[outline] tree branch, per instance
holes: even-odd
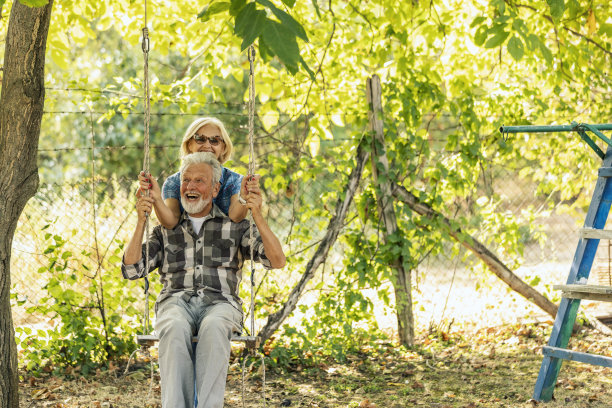
[[[318,267],[324,263],[331,248],[335,242],[344,224],[344,220],[347,214],[353,198],[357,190],[363,169],[370,155],[362,145],[364,142],[359,145],[357,152],[356,164],[348,180],[345,190],[345,196],[339,198],[336,207],[336,214],[331,218],[325,235],[313,256],[308,263],[302,277],[298,283],[292,290],[283,306],[276,312],[268,316],[266,324],[258,334],[262,341],[262,343],[269,339],[282,323],[294,310],[309,281],[313,278]]]
[[[600,44],[595,41],[589,37],[568,27],[562,26],[563,29],[578,37],[582,38],[588,42],[592,44],[610,56],[612,56],[612,52],[607,50]],[[538,14],[539,10],[532,6],[524,4],[515,4],[515,7],[520,8],[526,8]],[[549,21],[554,27],[554,21],[551,16],[546,15],[542,15],[542,17]]]
[[[508,268],[499,258],[473,237],[466,234],[460,228],[452,226],[450,220],[434,210],[426,204],[422,203],[417,197],[402,186],[396,186],[393,193],[395,197],[409,206],[412,210],[421,215],[441,220],[449,235],[463,246],[468,249],[484,263],[488,266],[490,270],[511,288],[539,307],[551,316],[555,317],[557,312],[557,306],[532,287],[525,283]]]

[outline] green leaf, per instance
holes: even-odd
[[[114,264],[121,264],[122,260],[122,258],[116,255],[111,255],[108,260],[109,263]]]
[[[268,46],[265,41],[265,40],[262,35],[259,40],[259,53],[261,58],[265,63],[274,57],[274,55],[272,51]]]
[[[294,6],[295,2],[295,0],[282,0],[282,2],[290,8],[292,8]]]
[[[205,6],[203,10],[198,14],[197,18],[204,22],[208,21],[213,15],[229,10],[231,4],[227,2],[220,2],[218,3],[212,3]]]
[[[490,31],[494,31],[494,35],[487,40],[484,46],[486,48],[494,48],[500,46],[506,39],[509,35],[510,33],[502,29],[500,30],[496,29],[494,30],[488,30]]]
[[[282,10],[278,8],[268,0],[255,0],[260,4],[265,6],[269,8],[273,13],[281,22],[283,26],[287,28],[304,41],[307,42],[309,41],[306,33],[303,27],[291,16]]]
[[[275,56],[276,55],[289,71],[290,73],[295,74],[298,70],[298,64],[300,59],[299,48],[297,44],[296,38],[292,31],[291,31],[279,23],[270,20],[263,32],[263,37],[267,45]]]
[[[479,46],[483,45],[488,35],[488,27],[483,25],[479,27],[476,31],[474,35],[474,41],[475,45]]]
[[[540,50],[543,56],[549,64],[550,63],[551,63],[553,59],[553,56],[551,51],[550,50],[544,43],[540,42],[539,45]]]
[[[315,74],[306,63],[300,55],[299,60],[299,62],[302,66],[307,72],[309,76],[312,81],[315,81]]]
[[[320,20],[321,18],[320,9],[317,0],[311,0],[312,3],[315,9],[317,15]]]
[[[504,14],[506,9],[506,5],[504,0],[491,0],[491,5],[497,8],[498,12],[502,15]]]
[[[512,29],[522,35],[524,39],[528,32],[528,29],[525,23],[522,19],[517,18],[512,23]]]
[[[568,9],[569,13],[569,17],[572,19],[576,18],[582,10],[581,9],[579,2],[576,0],[569,0],[566,5],[566,9]]]
[[[235,33],[243,39],[241,46],[241,50],[244,50],[254,42],[256,38],[260,36],[265,29],[266,26],[273,22],[266,17],[265,11],[256,9],[255,3],[250,3],[242,9],[242,10],[236,18]]]
[[[480,25],[486,20],[486,17],[480,16],[475,18],[474,19],[470,25],[470,28],[474,28],[475,26]]]
[[[20,0],[20,3],[27,6],[32,7],[40,7],[44,6],[48,4],[49,0]],[[1,4],[0,2],[0,7],[4,2],[3,0]]]
[[[518,61],[523,57],[524,53],[524,46],[521,40],[515,36],[513,36],[509,41],[507,45],[507,48],[509,52],[516,61]]]
[[[547,0],[547,2],[550,8],[551,16],[555,19],[557,19],[561,18],[565,10],[565,4],[564,0]]]
[[[229,9],[230,15],[235,16],[237,16],[246,4],[246,0],[231,0],[231,4]]]
[[[539,276],[535,276],[529,283],[530,286],[534,287],[538,285],[540,283],[541,279]]]
[[[527,50],[532,51],[536,50],[541,42],[538,36],[534,34],[531,34],[527,37],[526,42]]]

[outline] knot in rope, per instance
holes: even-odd
[[[144,53],[148,53],[150,44],[149,43],[149,34],[147,26],[142,29],[142,45],[141,43],[142,50]]]

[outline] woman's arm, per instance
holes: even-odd
[[[170,227],[166,227],[169,228],[173,228],[177,224],[179,219],[180,219],[181,214],[180,207],[180,201],[174,198],[168,198],[164,200],[164,207],[172,213],[165,216],[168,217],[173,217],[171,221],[173,220],[174,224]]]
[[[256,175],[254,176],[247,176],[242,179],[240,193],[232,195],[230,199],[230,206],[228,212],[229,218],[234,222],[239,222],[245,219],[248,212],[248,208],[245,201],[245,204],[240,203],[240,196],[246,200],[246,198],[251,191],[257,194],[260,194],[259,183],[260,175]]]
[[[149,175],[147,177],[142,171],[139,175],[140,187],[141,191],[150,190],[150,196],[153,200],[153,208],[160,224],[166,228],[171,229],[175,227],[180,217],[180,210],[179,201],[173,198],[169,198],[165,200],[162,199],[161,190],[157,181],[157,180]]]
[[[248,212],[247,206],[240,203],[239,198],[240,192],[239,194],[235,194],[231,196],[230,201],[230,206],[228,211],[228,215],[231,220],[236,223],[244,220]]]

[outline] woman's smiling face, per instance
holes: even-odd
[[[187,149],[189,153],[202,152],[212,152],[219,161],[225,149],[225,144],[220,130],[214,125],[210,124],[206,124],[198,129],[189,141],[187,145]]]

